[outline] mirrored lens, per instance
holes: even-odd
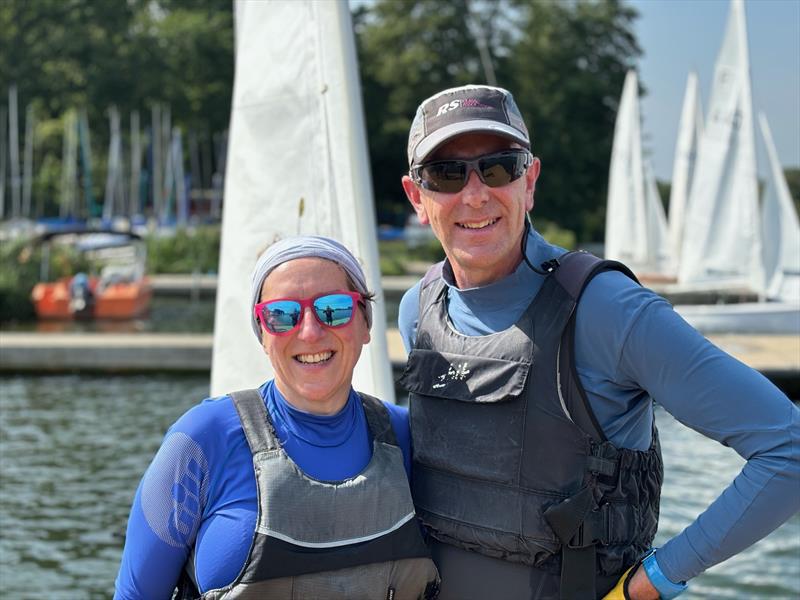
[[[521,174],[521,170],[517,170],[518,157],[514,155],[495,155],[480,160],[479,163],[481,178],[486,185],[490,187],[500,187],[505,185],[518,178]]]
[[[419,175],[422,181],[429,185],[425,186],[432,191],[447,193],[455,193],[463,188],[465,183],[467,166],[466,162],[453,160],[455,161],[443,161],[429,164],[421,167]]]
[[[263,322],[268,330],[274,333],[284,333],[290,331],[298,324],[301,313],[301,306],[299,302],[288,300],[282,300],[268,303],[262,308]]]
[[[352,297],[344,294],[331,294],[317,298],[313,303],[315,314],[320,322],[331,327],[336,327],[344,325],[350,322],[353,316],[354,310],[354,305]]]
[[[462,190],[467,183],[469,171],[473,168],[477,171],[482,182],[489,187],[502,187],[517,179],[525,172],[529,154],[522,150],[511,150],[486,155],[472,160],[445,160],[433,162],[417,167],[416,174],[419,183],[426,189],[437,192],[446,193],[456,193]]]

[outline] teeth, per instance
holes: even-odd
[[[307,364],[312,364],[324,362],[328,360],[332,357],[333,353],[334,352],[329,351],[325,352],[312,354],[302,354],[295,357],[299,362]]]
[[[458,225],[463,228],[470,229],[480,229],[486,227],[495,223],[498,219],[488,219],[480,222],[470,223],[459,223]]]

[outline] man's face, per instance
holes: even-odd
[[[403,187],[421,223],[430,224],[450,261],[458,286],[464,288],[488,284],[511,273],[522,259],[520,246],[526,212],[533,208],[533,194],[540,169],[540,160],[535,159],[522,177],[502,187],[492,188],[484,184],[475,172],[471,172],[466,186],[459,192],[450,194],[429,191],[420,187],[408,176],[403,177]],[[465,134],[452,140],[435,151],[427,160],[469,159],[519,146],[508,139],[490,134]]]

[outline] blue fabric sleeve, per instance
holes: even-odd
[[[383,401],[384,405],[387,407],[392,425],[398,444],[401,449],[403,454],[404,466],[410,482],[411,476],[411,440],[410,427],[407,408],[403,407]]]
[[[748,547],[776,528],[800,508],[800,411],[767,378],[720,350],[684,321],[665,300],[647,290],[636,286],[620,273],[603,273],[590,283],[579,307],[576,331],[576,364],[598,420],[610,439],[622,430],[625,439],[614,443],[641,449],[643,428],[635,425],[649,423],[652,416],[651,396],[684,425],[735,450],[747,463],[729,487],[685,530],[658,550],[658,564],[671,582],[685,581]]]
[[[739,476],[686,530],[659,549],[657,561],[671,581],[685,581],[743,549],[770,532],[800,508],[800,411],[776,388],[760,374],[724,353],[687,324],[663,298],[639,286],[619,272],[601,273],[589,283],[577,311],[575,364],[590,404],[607,437],[619,447],[643,450],[650,446],[654,399],[685,425],[732,448],[747,461]],[[398,325],[407,352],[415,340],[419,307],[419,283],[405,294],[400,305]],[[495,332],[509,325],[498,323],[488,331],[473,330],[491,321],[468,314],[469,305],[453,300],[449,306],[452,321],[463,334],[472,335]],[[529,302],[538,287],[533,279],[526,285],[509,285],[505,290],[511,307],[526,293]],[[519,313],[508,317],[516,321]]]
[[[196,545],[195,574],[201,591],[228,584],[237,575],[246,557],[253,534],[256,512],[256,490],[251,456],[234,407],[229,397],[207,400],[188,411],[169,429],[156,455],[145,473],[136,494],[129,518],[125,546],[116,585],[115,599],[148,599],[170,598],[192,547]],[[202,539],[213,539],[213,543],[202,544]]]
[[[422,281],[418,281],[413,287],[406,291],[401,299],[398,310],[398,327],[406,352],[410,353],[416,334],[419,310],[419,292]]]
[[[257,514],[257,494],[251,454],[230,396],[207,400],[186,413],[170,428],[136,492],[128,523],[126,542],[116,583],[115,598],[129,600],[170,598],[191,550],[195,548],[195,576],[201,592],[223,587],[235,579],[246,560],[254,533]],[[295,428],[303,426],[303,421],[293,421],[288,429],[281,420],[276,426],[280,436],[287,436],[288,446],[294,449],[293,460],[303,464],[312,462],[322,478],[335,479],[341,476],[341,460],[331,461],[321,457],[327,453],[308,444],[296,444]],[[385,403],[402,454],[406,471],[410,477],[411,454],[407,408]],[[348,437],[344,450],[355,454],[354,463],[343,476],[351,476],[362,469],[370,454],[364,429],[363,434]],[[268,381],[261,389],[262,396],[271,394],[275,388]],[[357,413],[358,422],[365,424],[363,410]],[[362,438],[365,442],[365,454],[359,459]],[[318,432],[305,429],[301,434],[311,436]],[[342,422],[342,430],[348,430],[347,422]]]

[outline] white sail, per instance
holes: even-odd
[[[731,11],[724,40],[716,63],[710,102],[691,189],[686,217],[678,282],[720,288],[742,286],[761,294],[764,290],[764,276],[761,253],[761,241],[752,101],[744,7],[742,0],[732,0]]]
[[[666,268],[666,221],[652,171],[645,167],[641,142],[641,129],[637,77],[634,70],[627,73],[617,115],[609,176],[605,239],[605,258],[623,261],[637,273],[663,273]]]
[[[235,6],[236,65],[225,189],[221,254],[216,307],[211,392],[217,394],[260,384],[271,375],[267,358],[251,332],[249,314],[249,277],[259,252],[277,238],[300,233],[328,235],[341,241],[361,260],[371,289],[377,292],[371,343],[366,346],[355,371],[353,387],[391,401],[394,393],[385,335],[385,317],[378,264],[376,227],[352,25],[347,3],[303,1],[269,2],[238,2]]]
[[[682,244],[686,209],[695,168],[699,141],[702,135],[703,121],[697,74],[691,71],[688,76],[680,120],[675,152],[669,203],[669,226],[670,252],[675,265],[679,265]]]
[[[783,170],[779,161],[766,116],[760,112],[759,122],[768,161],[768,172],[762,207],[762,219],[764,246],[764,264],[766,279],[766,294],[768,298],[800,303],[800,224]]]

